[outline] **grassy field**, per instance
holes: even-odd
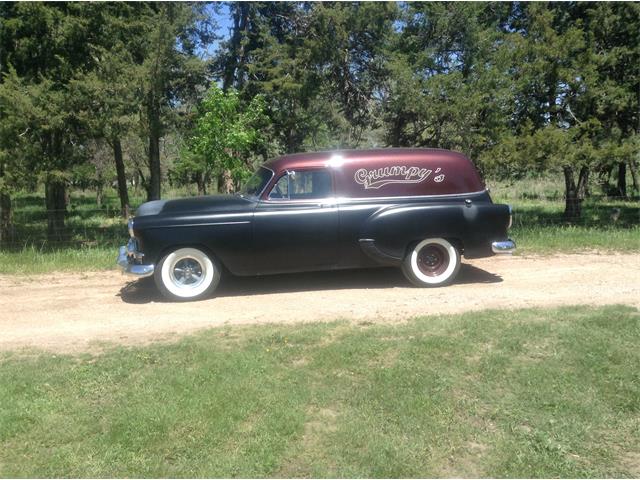
[[[570,253],[594,250],[602,252],[640,252],[640,207],[637,202],[623,201],[586,201],[583,206],[583,216],[580,221],[571,223],[565,222],[562,217],[563,209],[557,202],[542,200],[514,200],[495,198],[494,201],[513,204],[514,218],[510,236],[515,239],[518,247],[517,254],[539,254]],[[613,222],[611,218],[613,209],[618,209],[620,213],[617,221]]]
[[[581,219],[568,222],[563,218],[564,204],[563,196],[564,191],[559,178],[551,177],[514,181],[487,181],[494,202],[511,204],[515,213],[510,235],[515,239],[518,246],[518,254],[529,253],[538,254],[568,253],[594,250],[605,252],[640,252],[640,202],[636,200],[624,200],[608,199],[597,194],[598,187],[592,183],[591,189],[593,196],[585,200]]]
[[[640,204],[637,200],[621,201],[594,196],[585,202],[582,219],[569,223],[563,219],[562,185],[554,178],[520,180],[516,182],[488,182],[495,202],[508,203],[513,206],[515,214],[511,234],[518,246],[518,254],[541,254],[566,253],[590,250],[640,252]],[[0,273],[19,274],[45,273],[60,270],[97,270],[114,268],[117,247],[127,241],[126,222],[118,216],[118,201],[115,191],[108,191],[102,208],[97,208],[94,195],[89,192],[76,192],[71,195],[71,203],[67,220],[68,232],[63,243],[49,244],[46,240],[46,217],[42,194],[21,194],[16,197],[14,209],[15,233],[13,242],[0,248]],[[167,199],[185,194],[186,190],[167,191]],[[143,202],[143,198],[133,196],[132,205],[136,206]],[[616,208],[619,212],[614,221]]]
[[[640,477],[640,350],[640,312],[629,307],[613,306],[594,309],[581,307],[541,310],[498,311],[420,318],[398,325],[351,324],[343,322],[297,326],[238,327],[209,330],[174,344],[111,350],[102,355],[67,356],[33,352],[0,355],[0,477],[568,477]]]

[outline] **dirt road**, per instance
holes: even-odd
[[[386,322],[399,321],[418,315],[461,312],[489,308],[512,308],[569,304],[600,304],[623,303],[640,307],[640,254],[605,255],[582,254],[545,257],[494,258],[465,262],[455,285],[437,289],[421,289],[410,287],[398,270],[389,269],[315,273],[256,278],[225,278],[216,298],[193,303],[168,303],[163,301],[150,281],[132,281],[115,271],[80,274],[67,273],[33,277],[0,276],[0,351],[32,347],[61,352],[98,351],[106,344],[139,344],[157,340],[168,340],[199,329],[224,325],[278,322],[288,323],[348,319]]]

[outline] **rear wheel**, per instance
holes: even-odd
[[[221,265],[215,258],[196,248],[179,248],[169,253],[163,257],[154,273],[154,280],[162,295],[168,299],[175,301],[186,301],[202,299],[210,296],[219,284],[221,276]]]
[[[452,282],[458,274],[461,265],[460,254],[456,247],[446,240],[441,238],[428,238],[415,245],[408,253],[403,261],[402,270],[409,281],[415,285],[421,287],[434,287],[446,285]]]

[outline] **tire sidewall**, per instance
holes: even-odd
[[[162,259],[154,273],[154,279],[158,288],[164,297],[173,301],[190,301],[204,298],[212,294],[219,284],[221,275],[221,267],[218,261],[211,255],[197,248],[191,247],[182,247],[174,250],[166,254]],[[202,282],[195,287],[182,287],[178,285],[173,281],[171,273],[176,263],[184,258],[190,258],[195,260],[200,264],[204,271],[204,278]]]
[[[414,245],[407,254],[403,263],[403,271],[407,277],[414,285],[422,287],[436,287],[446,285],[452,282],[455,278],[460,270],[461,264],[460,254],[456,247],[446,240],[442,238],[427,238]],[[449,262],[444,272],[435,276],[429,276],[420,271],[418,264],[418,253],[425,247],[433,244],[438,245],[444,249],[448,256]]]

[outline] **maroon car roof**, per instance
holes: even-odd
[[[419,148],[386,148],[382,149],[356,150],[340,150],[291,154],[275,158],[265,163],[264,166],[276,172],[286,169],[325,167],[328,161],[334,159],[350,163],[368,163],[375,164],[379,161],[383,162],[391,160],[445,159],[460,158],[468,160],[463,154],[443,149]]]

